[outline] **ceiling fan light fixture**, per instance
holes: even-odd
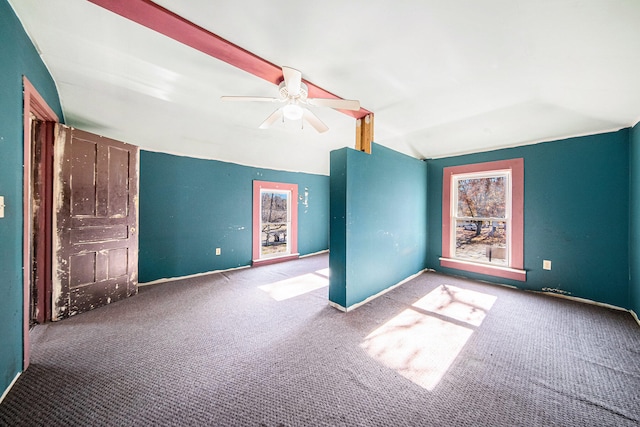
[[[328,127],[306,106],[327,107],[337,110],[349,110],[356,111],[361,110],[359,101],[342,99],[325,91],[318,89],[321,94],[326,92],[327,98],[308,98],[308,86],[302,80],[302,73],[294,68],[282,66],[282,80],[279,84],[279,97],[249,96],[222,96],[221,101],[242,101],[273,102],[279,104],[279,108],[270,115],[258,128],[267,129],[279,119],[291,121],[303,120],[314,128],[317,132],[322,133],[327,131]]]
[[[302,118],[304,113],[303,108],[297,104],[292,103],[284,106],[282,109],[283,114],[286,119],[294,121],[294,120],[298,120]]]

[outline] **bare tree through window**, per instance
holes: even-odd
[[[504,173],[499,173],[495,175],[478,177],[472,176],[457,176],[454,182],[457,187],[454,210],[455,232],[455,257],[472,261],[493,263],[503,265],[508,265],[508,258],[507,235],[509,227],[508,202],[508,195],[509,175]]]
[[[272,192],[270,191],[261,193],[261,255],[267,255],[280,254],[288,252],[287,236],[288,232],[289,212],[289,193],[285,192]]]

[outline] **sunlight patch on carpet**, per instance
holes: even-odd
[[[323,269],[314,273],[310,273],[261,286],[257,287],[261,290],[268,293],[271,297],[277,301],[281,301],[296,297],[324,287],[328,287],[329,283],[328,274],[328,269]]]
[[[318,270],[314,273],[320,275],[327,278],[328,280],[329,276],[329,268],[326,268]]]
[[[494,303],[497,297],[491,295],[447,285],[441,285],[429,293],[413,304],[413,306],[429,312],[434,313],[467,323],[473,326],[479,326]]]
[[[369,334],[360,345],[372,358],[418,385],[428,390],[433,390],[443,377],[474,331],[475,327],[479,326],[495,301],[497,297],[450,286],[440,286],[421,298],[414,304]]]

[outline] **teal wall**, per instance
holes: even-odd
[[[630,147],[629,152],[630,174],[630,215],[629,248],[630,252],[629,259],[630,289],[630,308],[640,317],[640,124],[636,124],[630,131]]]
[[[139,278],[142,283],[162,278],[176,277],[210,271],[250,265],[252,257],[252,232],[253,180],[271,181],[298,184],[298,251],[302,255],[328,249],[329,176],[279,171],[256,168],[218,161],[198,159],[153,152],[142,150],[140,164],[140,191]],[[221,247],[221,256],[215,256],[215,247]],[[307,201],[305,206],[305,189],[308,193]]]
[[[429,214],[428,267],[448,273],[513,285],[524,289],[539,290],[546,288],[557,289],[569,295],[629,308],[628,254],[629,208],[629,129],[616,132],[581,137],[514,148],[429,161]],[[440,267],[438,259],[441,255],[442,187],[443,167],[524,157],[524,267],[527,272],[527,282],[519,282],[462,272]],[[543,259],[552,260],[552,271],[546,271],[541,268]]]
[[[299,202],[299,253],[306,254],[326,249],[332,243],[330,300],[347,308],[427,267],[453,274],[462,272],[440,268],[442,169],[447,166],[520,157],[525,158],[525,233],[524,252],[528,281],[523,283],[464,273],[468,276],[529,289],[555,288],[573,295],[640,311],[640,221],[636,220],[640,214],[640,127],[634,129],[496,151],[422,162],[374,144],[372,156],[345,148],[331,153],[331,177],[270,170],[141,151],[139,277],[142,282],[246,265],[251,262],[251,184],[254,179],[297,183],[301,196],[308,189],[308,205]],[[0,195],[5,197],[5,217],[0,219],[0,394],[22,369],[23,288],[22,255],[23,74],[32,83],[59,117],[63,117],[55,84],[7,1],[0,0]],[[552,259],[554,268],[548,272],[541,269],[543,259]],[[222,256],[214,256],[214,247],[222,247]]]
[[[347,167],[349,155],[353,155],[352,150],[345,148],[330,152],[330,254],[329,258],[330,276],[329,300],[343,307],[347,307],[347,232],[347,196],[348,192]]]
[[[61,119],[62,115],[56,88],[52,79],[9,4],[4,0],[0,0],[0,195],[5,197],[5,217],[0,219],[0,395],[6,389],[17,373],[22,370],[23,324],[23,277],[22,273],[23,187],[23,88],[22,77],[26,76]]]
[[[427,164],[421,161],[373,143],[372,155],[346,148],[331,152],[331,183],[330,268],[331,272],[329,297],[331,301],[345,308],[363,301],[425,268],[427,232]]]

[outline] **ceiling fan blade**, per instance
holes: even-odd
[[[311,105],[324,107],[328,107],[336,109],[351,110],[356,111],[360,110],[360,105],[359,101],[355,100],[334,99],[328,98],[308,98],[307,103]]]
[[[277,109],[269,116],[265,120],[259,127],[261,129],[267,129],[275,122],[282,117],[282,111],[281,109]]]
[[[289,67],[283,66],[282,68],[285,84],[289,95],[295,97],[300,94],[300,90],[302,78],[301,72],[295,69]]]
[[[314,113],[309,110],[305,108],[304,110],[303,117],[306,121],[320,133],[326,132],[329,129],[327,125],[322,122]]]
[[[264,97],[244,96],[221,96],[221,100],[224,101],[236,101],[263,102],[273,102],[280,101],[280,99],[271,97]]]

